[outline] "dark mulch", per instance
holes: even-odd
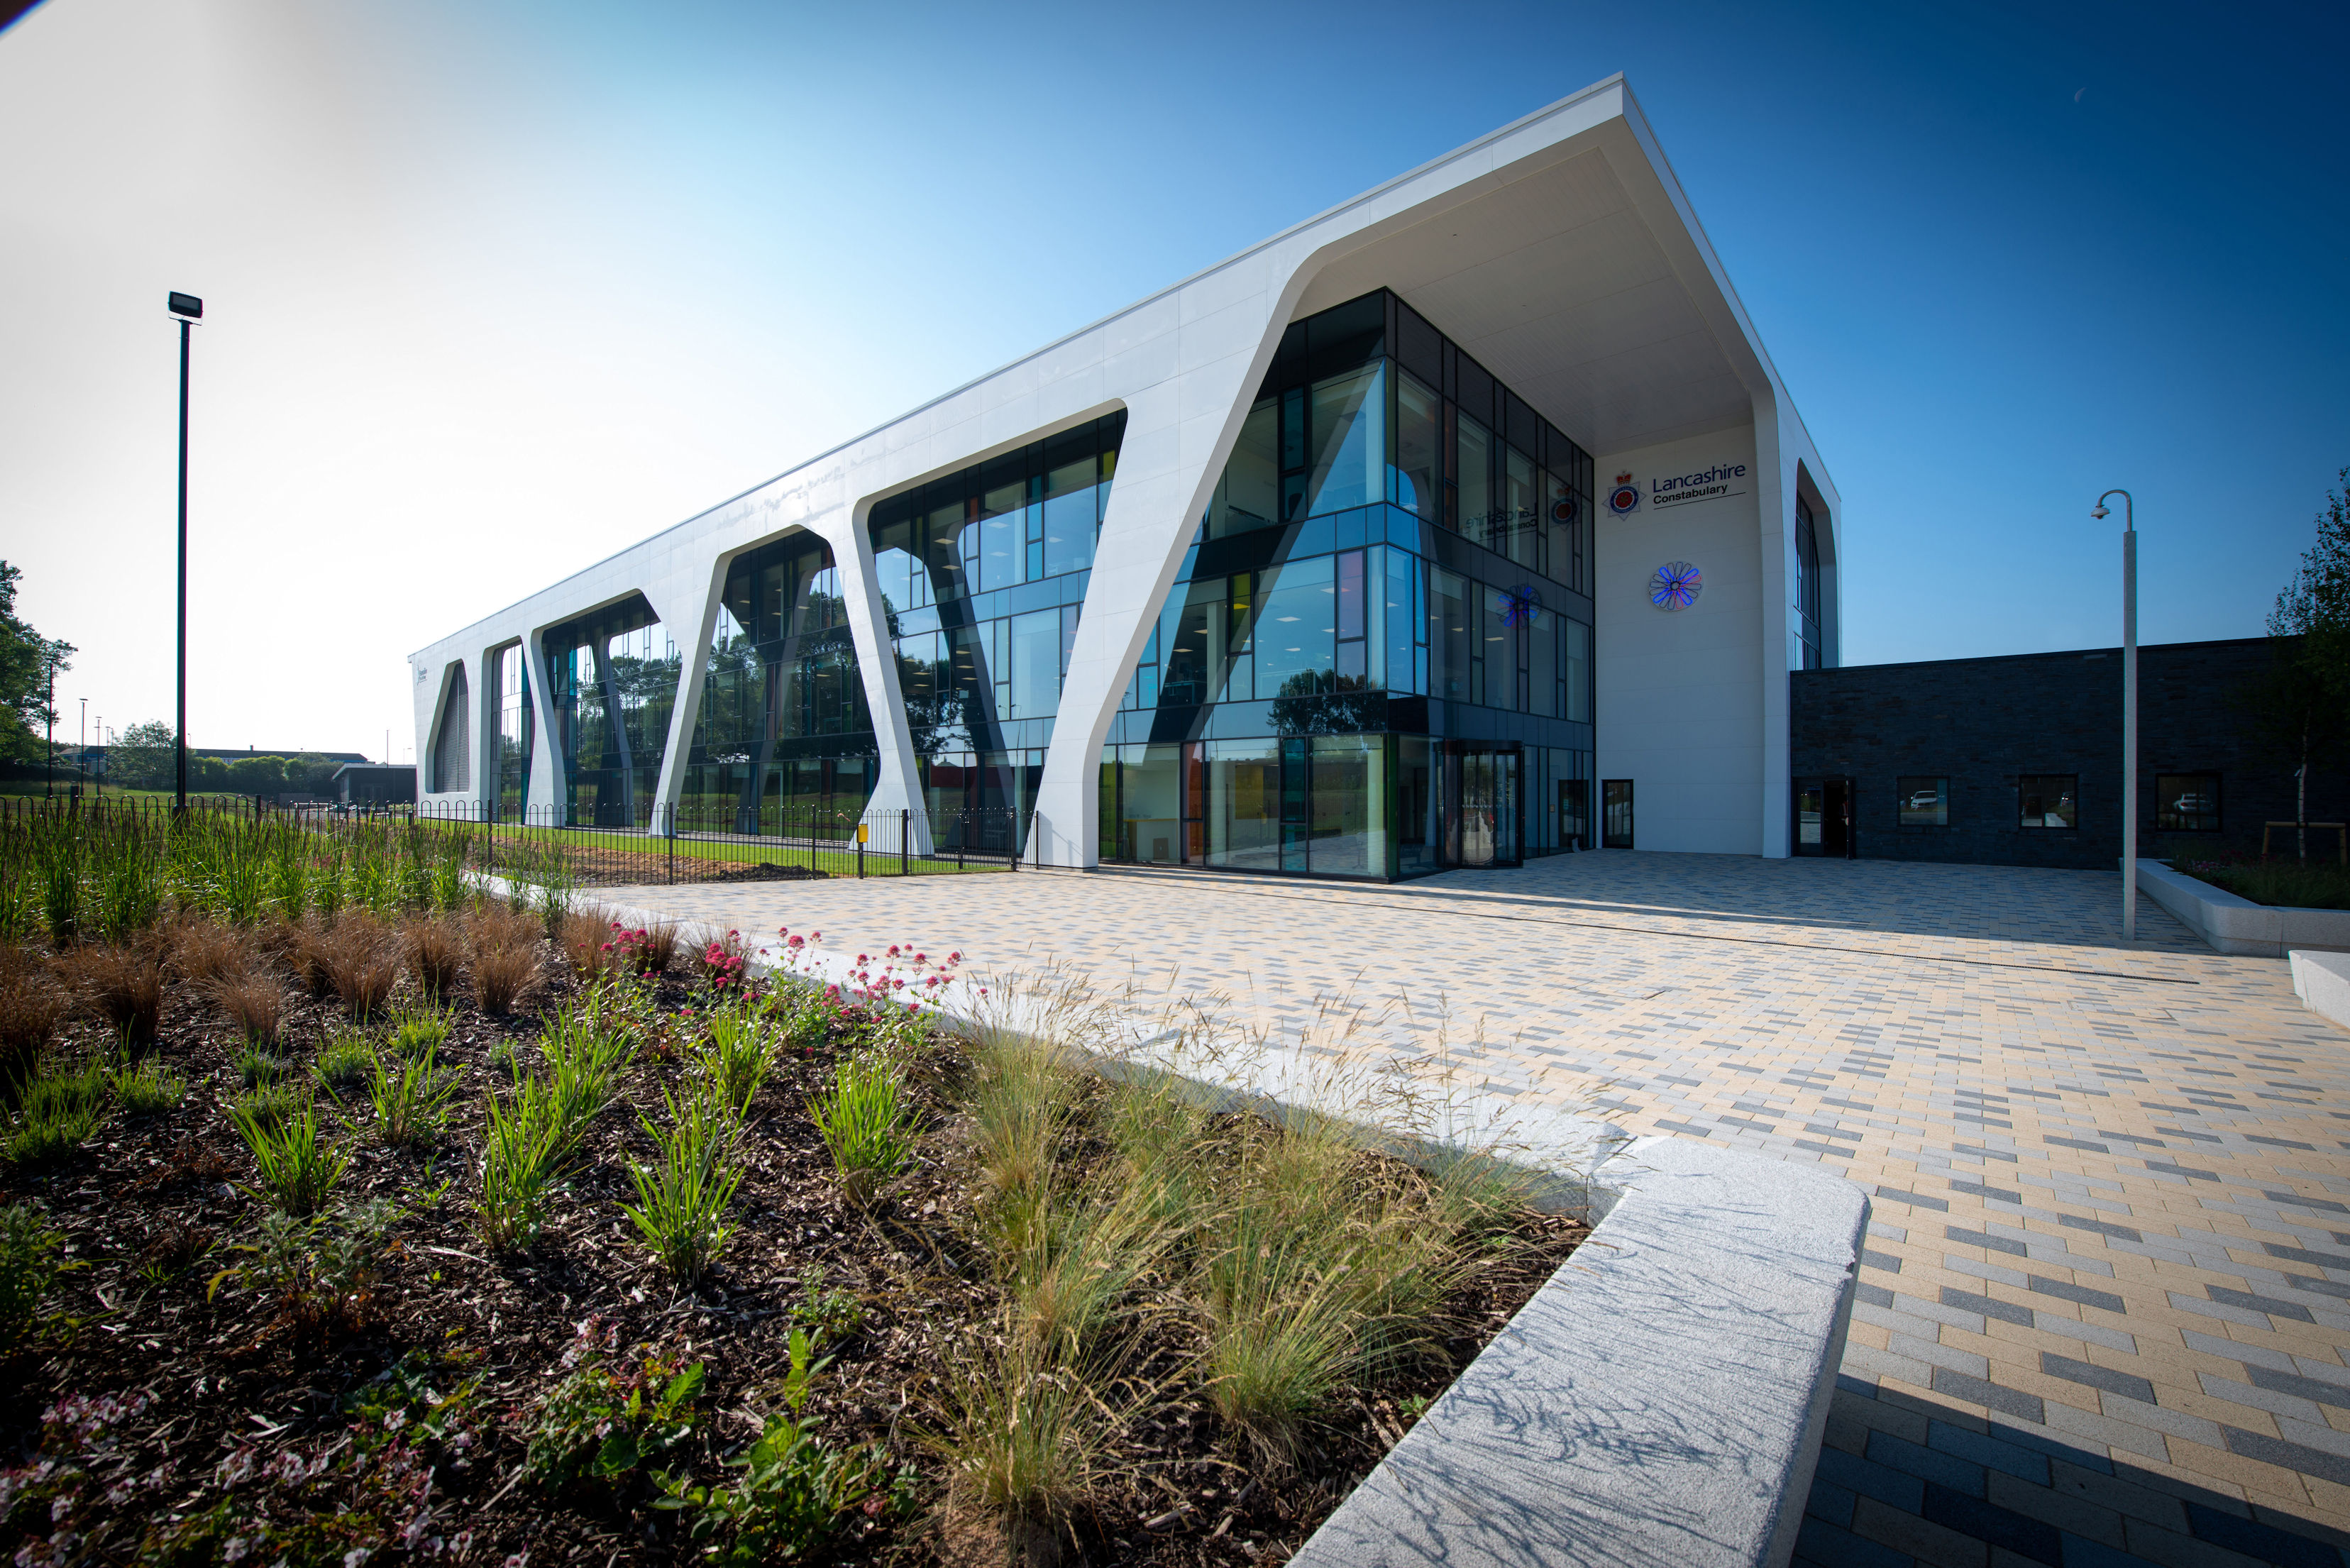
[[[473,1538],[463,1562],[685,1563],[699,1552],[641,1480],[618,1494],[584,1487],[554,1498],[518,1478],[532,1401],[554,1382],[586,1321],[708,1369],[697,1436],[665,1462],[712,1480],[778,1401],[792,1303],[809,1277],[857,1295],[865,1312],[809,1407],[832,1440],[882,1439],[896,1458],[937,1469],[918,1432],[933,1419],[945,1370],[988,1338],[1002,1300],[972,1244],[971,1189],[948,1145],[864,1215],[842,1201],[804,1102],[830,1064],[827,1049],[785,1064],[754,1104],[734,1239],[700,1290],[676,1290],[640,1247],[619,1206],[633,1197],[626,1171],[651,1147],[636,1117],[681,1070],[657,1058],[594,1127],[588,1162],[542,1241],[526,1255],[492,1257],[472,1228],[484,1091],[507,1080],[493,1052],[529,1044],[540,1026],[530,1012],[492,1018],[463,1002],[445,1056],[468,1075],[452,1129],[431,1152],[396,1151],[359,1139],[340,1198],[419,1199],[447,1180],[448,1194],[400,1225],[355,1327],[306,1328],[255,1294],[206,1285],[254,1235],[253,1162],[222,1109],[236,1092],[230,1030],[209,1004],[180,987],[167,1006],[159,1054],[192,1081],[179,1108],[147,1119],[115,1118],[78,1157],[46,1173],[0,1166],[0,1201],[32,1200],[65,1232],[79,1269],[64,1276],[57,1303],[71,1320],[0,1373],[0,1460],[34,1456],[45,1407],[68,1395],[148,1396],[146,1407],[114,1428],[121,1449],[101,1477],[149,1478],[109,1502],[93,1484],[68,1523],[98,1543],[97,1561],[129,1561],[144,1528],[267,1483],[224,1488],[217,1470],[230,1458],[341,1453],[353,1427],[347,1398],[408,1356],[442,1393],[478,1376],[466,1445],[433,1449],[432,1539]],[[1293,1471],[1266,1476],[1197,1395],[1166,1398],[1128,1433],[1114,1485],[1076,1528],[1076,1561],[1148,1564],[1271,1563],[1285,1558],[1397,1439],[1451,1373],[1432,1364],[1379,1393],[1334,1408]],[[1583,1233],[1574,1223],[1527,1215],[1520,1246],[1484,1269],[1452,1308],[1449,1361],[1462,1365],[1539,1286]],[[907,1514],[860,1525],[836,1551],[841,1562],[967,1561],[926,1506]],[[303,1002],[288,1033],[299,1060],[341,1016],[330,1003]],[[332,1474],[305,1493],[313,1511],[365,1510],[366,1499],[336,1498]],[[1145,1345],[1137,1375],[1171,1364],[1172,1347]],[[920,1087],[934,1120],[949,1114],[932,1073]],[[659,993],[669,1011],[688,1002],[686,985],[671,978]],[[556,1001],[574,982],[559,978],[534,1006]],[[377,1563],[425,1555],[392,1547]]]

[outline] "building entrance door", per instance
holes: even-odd
[[[1521,753],[1515,750],[1470,748],[1448,742],[1444,839],[1445,859],[1450,866],[1469,867],[1520,865],[1521,861]]]
[[[1854,781],[1846,777],[1796,779],[1794,793],[1795,818],[1794,853],[1801,856],[1851,858],[1857,855],[1854,826],[1856,816]]]

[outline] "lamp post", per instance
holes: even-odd
[[[168,296],[168,309],[179,325],[181,344],[179,419],[178,506],[176,791],[174,814],[183,815],[187,805],[186,698],[187,681],[187,504],[189,363],[192,326],[202,318],[203,306],[201,297],[172,291]]]
[[[2110,515],[2105,501],[2116,494],[2125,500],[2125,527],[2123,535],[2123,750],[2121,875],[2123,886],[2123,934],[2126,941],[2135,940],[2135,867],[2137,821],[2137,556],[2133,497],[2125,490],[2113,489],[2099,497],[2091,515],[2099,521]]]
[[[46,693],[44,699],[47,757],[45,766],[45,798],[54,797],[54,680],[57,659],[55,649],[47,649]]]
[[[86,697],[79,700],[80,711],[80,739],[78,755],[76,795],[79,794],[87,780],[88,765],[88,701]]]

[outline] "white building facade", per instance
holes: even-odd
[[[1071,867],[1118,862],[1384,879],[1604,846],[1782,856],[1790,852],[1788,671],[1835,662],[1839,500],[1781,382],[1622,78],[1606,80],[1334,209],[427,647],[412,657],[421,794],[428,809],[638,832],[771,833],[794,821],[911,832],[919,853],[972,832],[1011,836],[1030,863]]]

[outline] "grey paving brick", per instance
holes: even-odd
[[[2136,1556],[2164,1568],[2259,1568],[2262,1561],[2191,1535],[2158,1529],[2142,1521],[2132,1520],[2126,1524],[2126,1549]]]
[[[2039,1275],[2032,1275],[2029,1287],[2033,1292],[2116,1314],[2126,1314],[2126,1304],[2120,1295]]]
[[[2085,1500],[2099,1507],[2180,1533],[2190,1533],[2184,1501],[2172,1493],[2137,1483],[2127,1477],[2055,1459],[2051,1463],[2051,1488],[2055,1491]]]
[[[2222,1446],[2222,1429],[2217,1422],[2155,1403],[2108,1391],[2099,1394],[2102,1413],[2111,1418],[2216,1448]]]
[[[2197,1377],[2203,1392],[2209,1397],[2226,1399],[2278,1415],[2322,1422],[2324,1418],[2320,1407],[2305,1397],[2199,1371]],[[2270,1372],[2272,1377],[2281,1376]]]
[[[1815,1475],[1860,1497],[1877,1500],[1907,1512],[1915,1513],[1922,1505],[1924,1480],[1912,1473],[1895,1469],[1868,1459],[1837,1450],[1823,1450]],[[1871,1434],[1877,1440],[1886,1440],[1886,1434]]]
[[[2299,1303],[2273,1297],[2212,1285],[2206,1285],[2206,1294],[2214,1302],[2249,1311],[2305,1323],[2314,1323],[2311,1309]]]
[[[1866,1457],[1870,1461],[1918,1478],[1924,1481],[1980,1498],[1984,1493],[1985,1466],[1942,1448],[1922,1447],[1881,1432],[1873,1434]]]
[[[1896,1510],[1874,1499],[1862,1498],[1855,1508],[1853,1532],[1858,1536],[1908,1554],[1918,1563],[1938,1568],[1989,1568],[1989,1546],[1984,1541],[1927,1521],[1918,1512]]]
[[[2050,1462],[2048,1454],[1992,1434],[1981,1433],[1945,1421],[1934,1421],[1929,1425],[1929,1446],[1972,1462],[2013,1482],[2043,1489],[2049,1484]]]
[[[2027,1243],[1961,1227],[1949,1226],[1944,1229],[1945,1239],[1963,1244],[1980,1247],[1989,1251],[2017,1256],[2029,1256],[2030,1249]]]
[[[2111,1419],[2100,1411],[2091,1411],[2051,1400],[2045,1406],[2047,1426],[2064,1435],[2126,1454],[2134,1454],[2168,1463],[2168,1449],[2162,1435],[2147,1428]]]
[[[1890,1348],[1895,1355],[1907,1357],[1935,1366],[1959,1371],[1979,1378],[1988,1377],[1988,1360],[1979,1354],[1939,1343],[1921,1341],[1896,1333],[1888,1336]]]
[[[2224,1445],[2230,1452],[2321,1478],[2341,1485],[2350,1485],[2350,1459],[2303,1444],[2231,1427],[2223,1428]]]
[[[2042,1333],[2085,1344],[2092,1344],[2129,1354],[2137,1354],[2138,1349],[2135,1335],[2122,1331],[2045,1312],[2036,1312],[2033,1315],[2033,1326]]]
[[[1971,1375],[1946,1367],[1935,1368],[1930,1386],[1935,1392],[1998,1410],[2038,1426],[2046,1423],[2045,1403],[2036,1395],[2000,1386],[1979,1375]]]
[[[1839,1525],[1814,1517],[1806,1517],[1802,1523],[1794,1561],[1818,1568],[1913,1568],[1916,1560],[1908,1553],[1860,1537]]]
[[[2039,1356],[2040,1369],[2043,1374],[2105,1391],[2114,1393],[2151,1405],[2157,1401],[2153,1386],[2148,1380],[2077,1359],[2044,1351]]]
[[[2024,1326],[2032,1326],[2033,1314],[2030,1308],[1995,1299],[1987,1295],[1945,1286],[1939,1292],[1940,1305],[1974,1315],[1979,1322],[1983,1318],[1994,1318]]]

